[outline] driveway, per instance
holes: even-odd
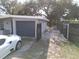
[[[53,59],[54,58],[54,59],[59,59],[60,58],[60,59],[63,59],[61,58],[62,56],[60,55],[61,47],[60,47],[60,43],[62,43],[64,38],[64,42],[65,40],[64,37],[59,33],[59,31],[56,30],[53,30],[53,29],[50,32],[47,32],[44,34],[44,37],[42,39],[37,42],[34,43],[34,41],[30,41],[25,39],[25,40],[23,40],[25,42],[23,43],[23,47],[19,50],[9,55],[5,59]],[[33,43],[34,43],[34,44]]]
[[[45,44],[44,40],[40,39],[42,40],[36,41],[38,42],[31,41],[27,44],[24,44],[24,45],[20,50],[16,51],[15,52],[10,54],[3,59],[47,59],[47,55],[48,47],[48,42],[47,45]],[[24,40],[24,42],[25,42],[25,41]]]
[[[28,38],[27,39],[23,39],[22,42],[22,48],[21,49],[14,52],[5,57],[4,59],[23,59],[23,55],[28,51],[26,50],[30,50],[29,49],[32,45],[34,41]]]

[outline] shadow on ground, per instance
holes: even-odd
[[[27,51],[28,52],[24,54],[23,58],[26,59],[47,59],[47,55],[48,51],[49,42],[50,41],[46,42],[43,40],[39,40],[39,41],[34,43],[31,48]]]
[[[5,57],[4,59],[47,59],[48,49],[49,43],[49,39],[48,41],[42,40],[42,39],[38,41],[34,41],[27,38],[24,38],[23,41],[23,45],[22,43],[23,47],[19,50],[14,52]]]

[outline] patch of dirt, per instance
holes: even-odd
[[[47,57],[47,59],[59,59],[61,56],[62,58],[61,53],[61,51],[60,53],[61,49],[59,45],[57,45],[58,42],[53,41],[55,40],[50,39],[49,47]]]

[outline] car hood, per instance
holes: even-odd
[[[9,37],[5,35],[0,35],[0,39],[7,38]]]

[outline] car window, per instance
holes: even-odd
[[[0,45],[4,44],[5,40],[6,39],[0,39]]]

